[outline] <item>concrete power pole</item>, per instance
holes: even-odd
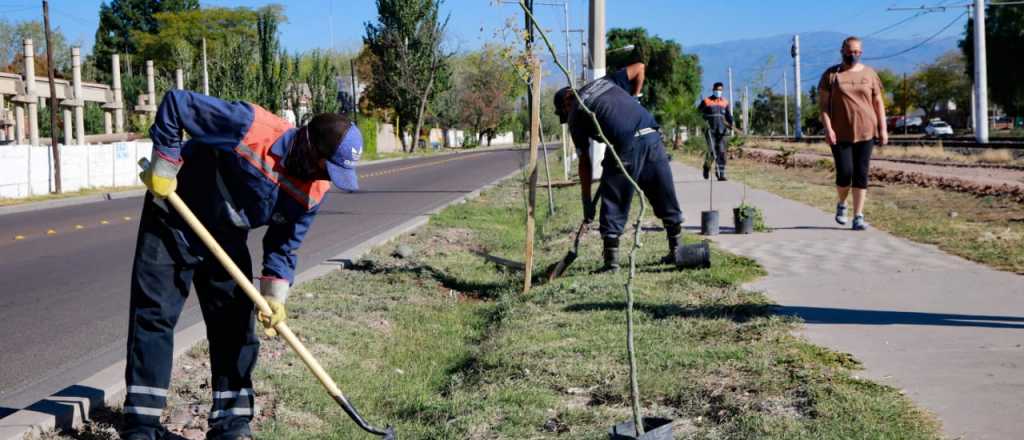
[[[974,11],[974,34],[973,38],[975,61],[974,59],[975,107],[975,131],[976,141],[983,144],[989,142],[989,129],[987,79],[986,27],[985,10],[985,0],[975,0]]]
[[[575,83],[573,71],[573,61],[571,55],[571,51],[569,9],[569,1],[563,2],[563,9],[565,25],[565,41],[566,65],[569,75],[569,87],[575,87]],[[567,182],[570,177],[570,171],[572,160],[572,155],[570,152],[568,124],[562,124],[562,134],[561,138],[562,147],[563,169],[564,178]]]
[[[606,47],[605,28],[605,0],[590,0],[589,19],[589,25],[590,73],[590,82],[604,76],[606,67],[605,60]],[[605,155],[605,144],[591,141],[590,153],[593,172],[592,179],[597,180],[601,178],[603,171],[600,165]]]
[[[728,67],[728,83],[729,91],[728,95],[729,105],[729,113],[735,116],[734,107],[733,84],[732,67]]]
[[[791,54],[794,60],[795,77],[794,82],[795,86],[794,90],[795,96],[795,110],[794,133],[796,140],[802,139],[802,124],[801,120],[802,116],[801,99],[801,81],[800,56],[799,35],[794,35],[793,40],[793,44],[791,50]]]
[[[743,113],[743,129],[744,133],[750,133],[750,124],[749,117],[750,113],[749,98],[749,86],[744,86],[743,101],[742,111]]]
[[[788,107],[788,84],[786,72],[787,71],[783,70],[783,74],[784,104],[784,135],[789,138],[789,130]]]

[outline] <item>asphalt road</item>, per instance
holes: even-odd
[[[142,200],[138,197],[0,216],[0,412],[1,417],[79,381],[98,370],[123,358],[127,327],[130,270]],[[515,150],[495,150],[365,165],[360,168],[361,191],[350,194],[331,192],[300,249],[299,271],[312,267],[373,236],[438,207],[515,170],[523,164],[525,153]],[[177,327],[182,329],[201,319],[193,294]],[[261,261],[262,228],[249,235],[254,262]]]

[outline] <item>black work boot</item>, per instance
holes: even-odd
[[[676,251],[679,245],[682,229],[681,224],[664,224],[665,227],[668,245],[668,254],[662,257],[660,261],[661,264],[676,264]]]
[[[603,258],[604,264],[601,270],[603,272],[614,272],[619,270],[621,266],[618,261],[619,247],[619,237],[605,237],[604,239]]]
[[[705,180],[709,179],[710,173],[710,165],[706,163],[703,165],[702,175]]]

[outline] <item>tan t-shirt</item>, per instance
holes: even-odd
[[[865,66],[859,71],[842,71],[841,66],[833,66],[825,71],[819,82],[819,107],[821,111],[830,115],[831,123],[839,142],[860,142],[874,139],[879,136],[877,115],[875,110],[874,99],[882,95],[883,91],[881,81],[877,74],[872,68]]]

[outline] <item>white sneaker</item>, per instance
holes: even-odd
[[[835,221],[841,225],[845,225],[848,223],[847,210],[847,206],[844,202],[836,205]]]

